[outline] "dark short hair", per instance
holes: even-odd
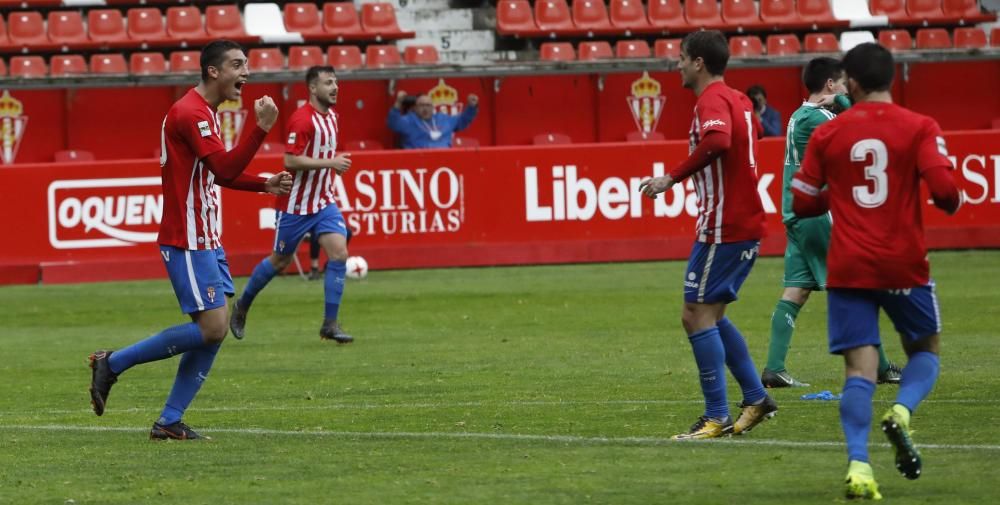
[[[829,80],[837,80],[843,75],[844,71],[842,63],[834,58],[826,57],[819,57],[811,60],[807,63],[803,69],[802,77],[803,83],[810,93],[816,93],[821,91]]]
[[[326,65],[328,66],[313,66],[309,67],[306,73],[305,81],[308,87],[314,80],[318,79],[321,73],[328,73],[336,75],[334,67]]]
[[[691,60],[701,57],[704,62],[705,66],[709,73],[715,76],[722,76],[725,70],[730,56],[728,43],[726,38],[719,30],[706,30],[689,33],[681,42],[681,48]]]
[[[864,43],[856,46],[846,53],[842,62],[844,70],[848,77],[856,81],[865,92],[888,91],[892,84],[894,76],[894,63],[892,55],[887,49],[876,43]]]
[[[764,98],[768,97],[765,90],[764,87],[759,84],[755,84],[747,89],[746,94],[749,98],[757,95],[763,96]]]
[[[200,57],[201,77],[202,81],[207,81],[208,77],[208,68],[213,67],[220,68],[225,62],[225,56],[228,51],[235,49],[243,51],[243,47],[239,44],[233,41],[224,39],[220,39],[211,42],[204,47],[201,52]]]

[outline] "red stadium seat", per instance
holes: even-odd
[[[987,21],[996,21],[995,15],[984,15],[981,11],[977,0],[943,0],[942,5],[943,15],[949,18],[957,19],[964,24]]]
[[[532,144],[537,145],[554,145],[571,144],[572,142],[571,138],[567,135],[559,133],[542,133],[534,136]]]
[[[660,39],[655,41],[654,48],[654,53],[656,57],[661,58],[675,60],[679,60],[680,56],[680,47],[682,39]]]
[[[251,72],[258,71],[282,71],[285,67],[284,57],[279,48],[257,48],[249,50],[248,59],[248,64]]]
[[[288,51],[288,70],[305,70],[312,66],[321,66],[325,64],[323,52],[321,48],[317,46],[291,46]]]
[[[378,140],[360,140],[358,141],[351,141],[345,142],[344,151],[360,151],[383,150],[384,146]]]
[[[358,46],[329,46],[327,54],[328,64],[338,70],[361,68],[363,65],[362,55]]]
[[[591,61],[601,59],[613,58],[613,53],[610,44],[606,41],[593,41],[591,42],[580,42],[578,49],[578,57],[580,61]]]
[[[163,53],[157,52],[150,52],[146,53],[132,53],[129,62],[129,72],[134,75],[154,75],[167,73],[167,65]]]
[[[170,69],[171,73],[200,73],[200,51],[177,51],[170,54]]]
[[[117,9],[95,9],[88,12],[88,33],[90,40],[97,42],[105,43],[126,41],[128,37],[121,11]]]
[[[436,47],[432,45],[417,45],[405,47],[403,56],[404,62],[409,65],[432,64],[438,63],[439,59],[439,55]]]
[[[916,38],[916,49],[949,49],[953,47],[950,37],[946,29],[940,28],[917,29]]]
[[[658,132],[632,131],[626,134],[626,142],[638,142],[661,141],[665,140],[665,134]]]
[[[318,8],[316,3],[297,3],[285,3],[283,15],[285,28],[289,32],[298,32],[304,34],[317,34],[323,31],[322,24]]]
[[[128,10],[128,22],[127,33],[132,40],[145,42],[160,41],[166,38],[166,33],[163,20],[163,17],[158,8],[133,8]]]
[[[810,53],[818,53],[839,52],[840,50],[838,39],[833,33],[808,33],[804,39],[804,44],[805,52]]]
[[[369,68],[377,68],[394,67],[401,64],[401,57],[396,45],[369,45],[366,49],[366,66]]]
[[[206,31],[208,35],[215,38],[238,37],[246,36],[246,34],[238,5],[223,5],[207,7],[205,11],[205,21]]]
[[[79,11],[53,11],[48,14],[48,36],[51,42],[67,46],[86,43],[87,39],[87,35],[82,16]]]
[[[954,44],[955,48],[966,49],[977,49],[986,48],[988,44],[986,32],[980,28],[972,27],[962,27],[954,29]]]
[[[8,75],[8,71],[6,63],[3,59],[0,59],[0,76],[6,76]]]
[[[203,38],[207,36],[202,20],[201,13],[197,7],[189,6],[169,7],[166,12],[167,16],[166,28],[169,38],[177,40],[189,40]]]
[[[810,23],[821,25],[833,23],[837,21],[834,17],[831,9],[830,0],[797,0],[797,11],[801,20]]]
[[[41,56],[15,56],[10,59],[10,67],[9,72],[11,77],[32,78],[37,78],[46,77],[48,71],[45,62]]]
[[[684,4],[685,8],[685,16],[689,24],[695,27],[714,28],[721,28],[723,24],[717,0],[686,0]]]
[[[944,16],[942,9],[942,4],[941,0],[906,0],[906,9],[909,17],[919,21],[932,21],[942,19]]]
[[[645,40],[620,40],[616,42],[615,51],[616,58],[651,58],[651,53],[650,48],[648,44]]]
[[[95,157],[93,153],[89,151],[83,150],[67,149],[69,150],[60,150],[55,152],[53,156],[53,161],[59,163],[71,162],[94,161]]]
[[[323,27],[326,33],[334,35],[359,35],[364,33],[354,4],[350,2],[329,2],[324,5],[323,12]]]
[[[29,46],[40,45],[48,43],[48,37],[46,33],[45,26],[42,16],[39,12],[32,11],[12,12],[8,18],[8,34],[12,44],[18,46]]]
[[[684,17],[684,11],[679,0],[649,0],[648,5],[648,18],[652,26],[672,32],[689,31],[691,28]]]
[[[538,29],[533,16],[530,3],[526,0],[502,0],[497,3],[496,21],[498,33],[504,34],[518,32],[530,32]]]
[[[757,8],[753,0],[722,0],[722,19],[725,24],[732,27],[736,27],[742,32],[759,28],[762,24]]]
[[[367,3],[362,5],[361,20],[361,24],[365,32],[379,36],[386,35],[393,35],[401,32],[396,18],[395,11],[391,3]]]
[[[50,75],[54,77],[60,76],[79,75],[88,73],[87,63],[82,55],[59,55],[51,57],[50,64]]]
[[[787,29],[796,25],[802,23],[795,8],[795,5],[792,0],[761,0],[760,5],[760,16],[763,23],[768,26]]]
[[[893,52],[900,51],[910,51],[913,47],[913,41],[909,32],[905,30],[887,30],[879,32],[878,38],[879,44]]]
[[[569,7],[565,0],[536,0],[535,5],[535,20],[540,30],[551,31],[573,30],[574,26],[571,17]]]
[[[885,15],[891,20],[904,20],[908,18],[905,4],[905,0],[869,0],[869,7],[870,11],[873,16]]]
[[[567,42],[547,42],[541,44],[540,51],[540,60],[545,61],[574,61],[576,57],[575,51],[571,43]]]
[[[763,55],[763,44],[760,38],[756,36],[735,36],[729,38],[730,57],[742,58],[749,57],[757,57]]]
[[[636,28],[644,28],[650,26],[641,0],[610,0],[609,17],[612,26],[625,29]]]
[[[481,146],[479,140],[471,137],[461,137],[455,136],[453,139],[453,146],[455,147],[472,148]]]
[[[611,27],[606,7],[603,0],[573,0],[572,9],[574,25],[578,28],[585,29],[607,29]]]
[[[94,74],[127,74],[128,72],[126,60],[121,53],[111,53],[107,54],[96,54],[91,56],[90,61],[90,71]]]
[[[1000,26],[996,26],[991,31],[991,47],[1000,47]]]
[[[771,35],[767,37],[767,54],[770,56],[775,56],[798,55],[801,51],[801,45],[797,36],[793,34],[780,34],[778,35]]]
[[[3,16],[0,16],[0,46],[5,46],[9,45],[9,36],[7,32],[6,23],[4,20]]]

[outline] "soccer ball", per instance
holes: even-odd
[[[368,265],[365,259],[360,256],[351,256],[346,261],[346,276],[351,279],[360,280],[366,278],[368,271]]]

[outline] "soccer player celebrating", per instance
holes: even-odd
[[[784,290],[772,316],[770,341],[767,362],[761,377],[763,385],[769,388],[810,386],[795,379],[786,369],[785,361],[798,314],[812,291],[826,289],[826,260],[831,223],[828,215],[806,218],[798,218],[792,210],[791,182],[794,174],[798,171],[809,139],[816,127],[834,118],[835,114],[826,107],[844,110],[851,106],[846,96],[846,87],[844,73],[840,62],[834,58],[820,57],[809,61],[803,70],[803,83],[811,95],[790,118],[786,131],[786,154],[784,164],[782,195],[782,213],[787,235],[787,244],[784,259]],[[888,360],[882,347],[879,347],[878,383],[899,383],[900,370]]]
[[[350,344],[354,338],[343,331],[338,322],[338,315],[344,288],[348,253],[347,244],[348,233],[343,216],[334,202],[331,185],[334,174],[341,175],[351,167],[350,153],[336,154],[338,128],[337,115],[331,110],[337,101],[338,86],[334,68],[327,66],[313,66],[307,70],[306,81],[310,99],[289,118],[284,163],[287,170],[296,173],[290,194],[277,198],[277,227],[273,253],[256,266],[243,293],[233,305],[230,327],[237,338],[243,338],[247,314],[255,298],[277,273],[283,271],[291,262],[300,242],[308,231],[316,234],[328,257],[325,273],[325,316],[319,332],[321,339]]]
[[[845,492],[848,498],[881,499],[869,460],[867,445],[878,360],[880,309],[885,310],[899,334],[908,358],[894,405],[882,417],[881,425],[895,451],[896,468],[909,480],[920,477],[921,459],[910,437],[909,424],[912,413],[933,388],[939,371],[939,336],[941,325],[934,285],[930,277],[922,222],[920,180],[926,181],[935,205],[951,214],[958,210],[962,198],[950,173],[952,167],[939,126],[934,120],[893,104],[890,91],[895,65],[889,51],[874,43],[856,45],[843,59],[849,92],[856,105],[834,120],[817,127],[808,146],[802,168],[793,179],[793,209],[797,216],[814,216],[830,210],[834,223],[829,251],[828,300],[830,352],[844,355],[846,378],[839,412],[846,440],[849,461]]]
[[[267,179],[242,174],[278,117],[278,109],[268,95],[254,101],[257,126],[248,138],[228,153],[220,136],[216,109],[224,100],[237,100],[249,76],[246,55],[237,43],[219,39],[205,46],[200,55],[201,83],[189,91],[169,109],[161,131],[163,195],[163,213],[158,240],[162,257],[182,311],[190,316],[193,322],[168,328],[153,336],[117,351],[100,350],[91,355],[92,381],[90,387],[93,410],[99,417],[104,413],[110,390],[120,374],[136,365],[182,354],[173,386],[160,417],[153,425],[149,437],[155,440],[204,438],[182,422],[182,416],[206,379],[227,331],[227,310],[224,296],[233,296],[234,290],[225,253],[220,242],[218,190],[216,184],[240,190],[287,194],[291,186],[291,175],[284,171]]]
[[[679,69],[684,87],[691,89],[698,96],[690,133],[692,153],[670,174],[641,181],[640,190],[651,199],[688,177],[692,177],[697,192],[699,211],[696,239],[686,271],[682,321],[693,349],[706,406],[704,413],[687,432],[676,435],[673,439],[704,439],[747,432],[777,411],[777,405],[767,394],[760,380],[743,337],[735,326],[725,315],[726,306],[737,299],[737,292],[749,273],[758,253],[760,240],[765,232],[764,211],[758,194],[755,161],[758,124],[753,117],[753,107],[748,97],[725,84],[723,76],[729,57],[727,39],[718,31],[701,31],[690,34],[682,41]],[[740,418],[733,424],[727,404],[725,366],[729,368],[741,387],[744,398]]]

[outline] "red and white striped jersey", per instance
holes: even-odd
[[[730,148],[709,165],[694,174],[691,178],[698,197],[699,215],[697,223],[697,240],[706,243],[723,243],[762,239],[765,234],[765,215],[757,189],[758,181],[756,170],[758,121],[753,115],[751,102],[744,94],[728,86],[723,82],[715,82],[706,87],[696,102],[690,134],[690,146],[691,152],[708,131],[719,131],[731,137]]]
[[[333,159],[336,151],[338,126],[336,114],[332,110],[325,114],[319,112],[308,102],[292,114],[288,122],[285,153],[290,155],[305,156],[316,159]],[[276,210],[287,213],[303,215],[317,213],[333,202],[332,183],[335,172],[331,167],[317,170],[295,171],[293,185],[289,194],[280,196],[276,200]]]
[[[193,87],[170,108],[164,120],[161,135],[161,156],[160,163],[162,172],[163,208],[158,243],[189,250],[214,249],[220,247],[220,220],[219,189],[214,183],[215,177],[201,161],[214,153],[226,150],[219,132],[219,125],[215,110]]]

